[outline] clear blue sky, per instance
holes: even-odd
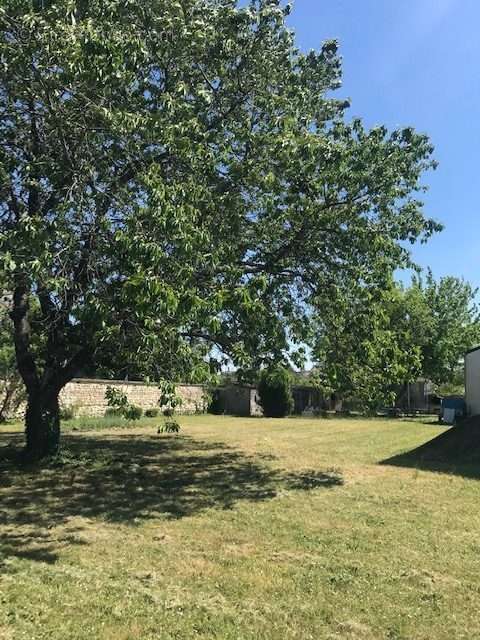
[[[368,125],[385,124],[390,127],[410,125],[430,136],[436,148],[435,157],[440,163],[437,171],[424,177],[431,190],[424,197],[427,214],[445,223],[445,230],[423,246],[417,246],[412,250],[416,261],[423,266],[431,266],[436,277],[449,274],[464,277],[480,287],[480,217],[479,212],[480,160],[480,0],[295,0],[289,22],[297,35],[297,42],[302,50],[317,49],[325,39],[338,38],[343,59],[344,77],[341,93],[352,100],[350,116],[361,116]]]

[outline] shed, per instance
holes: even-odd
[[[467,415],[480,415],[480,346],[467,352],[465,356],[465,396]]]

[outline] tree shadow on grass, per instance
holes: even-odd
[[[13,435],[4,433],[0,435],[0,531],[5,532],[0,539],[0,569],[4,558],[13,556],[55,563],[60,548],[66,544],[86,544],[72,518],[79,517],[135,526],[143,521],[154,518],[176,519],[194,515],[210,508],[232,509],[238,501],[260,502],[274,498],[279,491],[336,487],[344,482],[338,471],[306,471],[291,473],[268,467],[262,459],[228,447],[225,443],[204,441],[185,436],[157,436],[124,434],[104,435],[64,435],[62,454],[53,466],[20,469],[1,454],[8,449],[1,447]],[[56,531],[61,526],[61,537]]]
[[[410,451],[393,456],[380,462],[379,464],[403,467],[448,474],[459,475],[466,478],[480,479],[480,429],[459,426],[448,428],[431,440]]]

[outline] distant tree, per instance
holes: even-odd
[[[379,407],[390,405],[395,399],[399,386],[423,376],[439,385],[459,391],[459,377],[463,356],[468,349],[480,342],[480,325],[478,309],[475,303],[476,292],[469,283],[454,277],[445,277],[436,282],[428,271],[425,278],[415,277],[408,288],[393,282],[387,282],[383,291],[362,286],[346,292],[336,292],[329,305],[323,307],[318,317],[318,330],[314,352],[317,365],[316,383],[325,390],[338,392],[344,399],[353,401],[362,409],[374,411]]]
[[[27,389],[26,456],[37,459],[57,450],[59,439],[59,391],[78,371],[94,369],[97,361],[108,368],[108,353],[126,353],[137,365],[155,349],[160,358],[162,377],[177,379],[182,371],[209,374],[212,354],[229,358],[239,370],[251,370],[286,357],[300,364],[313,306],[330,286],[347,287],[360,281],[378,285],[386,271],[408,263],[406,242],[428,237],[439,226],[424,217],[418,195],[422,172],[432,166],[430,140],[409,128],[388,132],[383,126],[367,131],[359,120],[345,121],[346,102],[331,95],[340,86],[341,72],[336,41],[327,41],[318,52],[300,53],[287,26],[281,0],[253,0],[244,8],[234,0],[198,0],[135,2],[120,0],[3,0],[0,9],[0,258],[8,289],[13,292],[13,332],[18,368]]]
[[[396,319],[401,327],[408,327],[408,334],[412,342],[421,352],[421,375],[439,385],[454,384],[458,379],[459,371],[466,351],[480,343],[480,313],[476,303],[477,291],[467,282],[457,277],[447,276],[435,281],[431,272],[427,272],[425,279],[415,277],[411,286],[403,290],[403,304]]]
[[[258,386],[259,402],[262,407],[264,416],[269,417],[284,417],[290,414],[293,409],[293,399],[291,385],[291,376],[289,371],[285,368],[281,366],[276,366],[261,371]]]
[[[409,326],[402,327],[393,321],[404,293],[391,281],[381,290],[360,286],[349,291],[332,293],[331,304],[323,307],[318,318],[318,331],[314,351],[314,359],[317,365],[313,381],[326,393],[337,393],[342,399],[356,408],[368,412],[374,412],[382,407],[392,405],[401,384],[414,381],[421,371],[421,352],[419,347],[412,343]]]

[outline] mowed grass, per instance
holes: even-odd
[[[0,488],[0,639],[92,640],[207,639],[433,639],[480,638],[480,480],[463,476],[461,467],[436,472],[379,463],[428,440],[444,430],[437,425],[395,420],[331,419],[294,419],[276,420],[196,416],[181,418],[181,435],[156,435],[157,420],[146,420],[132,428],[85,431],[66,427],[64,465],[22,472],[4,464]],[[19,435],[21,427],[0,429],[0,447]]]

